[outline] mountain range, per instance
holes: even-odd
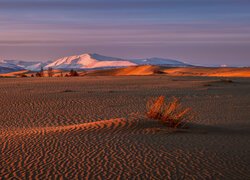
[[[132,59],[127,59],[111,57],[101,55],[93,53],[87,53],[79,55],[65,57],[52,61],[45,62],[31,61],[33,62],[18,60],[4,60],[0,61],[0,73],[5,73],[23,70],[38,71],[42,68],[46,69],[50,68],[67,70],[74,69],[100,69],[115,68],[132,66],[145,65],[157,65],[169,67],[182,67],[191,66],[191,65],[175,60],[162,58],[158,58]]]

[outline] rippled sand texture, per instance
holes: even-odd
[[[0,132],[1,164],[0,175],[1,179],[17,178],[22,179],[81,179],[85,178],[92,179],[177,179],[215,179],[250,179],[250,173],[250,92],[250,79],[232,79],[233,82],[222,81],[216,78],[179,77],[153,76],[130,77],[94,77],[62,78],[0,79]],[[167,129],[155,121],[144,118],[146,101],[151,97],[162,95],[167,97],[176,96],[181,98],[184,105],[189,106],[195,111],[195,118],[189,129],[175,131]]]

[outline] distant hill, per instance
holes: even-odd
[[[144,65],[155,65],[171,67],[181,67],[192,66],[190,65],[176,60],[160,58],[154,57],[156,58],[134,59],[127,59],[105,56],[94,53],[85,53],[85,54],[70,56],[61,58],[53,61],[43,62],[32,61],[32,62],[17,60],[6,60],[2,61],[3,66],[0,66],[0,72],[4,73],[19,70],[24,70],[22,69],[33,71],[38,71],[42,68],[47,69],[50,67],[54,69],[64,69],[62,70],[77,69],[79,70],[84,69],[103,69],[116,68],[133,66]],[[15,66],[15,68],[12,67]]]
[[[46,68],[51,67],[55,69],[88,69],[99,68],[118,67],[131,66],[136,65],[135,63],[131,62],[128,60],[123,60],[119,58],[108,57],[96,54],[81,54],[83,55],[78,55],[74,56],[64,57],[54,61],[46,66],[44,67]]]
[[[159,65],[164,66],[162,65],[169,66],[179,66],[183,67],[184,66],[188,66],[188,64],[186,64],[180,61],[167,59],[159,58],[136,59],[126,59],[111,57],[101,55],[97,54],[93,54],[89,53],[90,54],[85,54],[74,56],[64,57],[54,61],[46,66],[44,67],[46,68],[51,67],[57,69],[93,69],[100,68],[98,69],[109,68],[113,68],[124,67],[142,65]]]
[[[4,61],[0,61],[0,73],[3,74],[1,73],[6,73],[18,71],[24,70],[25,69],[21,67],[14,64],[8,63]]]
[[[90,71],[86,74],[92,76],[103,76],[101,75],[110,76],[119,76],[136,75],[148,75],[159,74],[164,73],[160,70],[163,69],[164,71],[164,68],[162,67],[150,65],[142,65],[138,66],[134,66],[121,68],[114,69],[98,70],[96,70]]]
[[[16,60],[4,60],[3,62],[10,64],[13,64],[24,69],[32,71],[39,71],[41,68],[42,67],[46,66],[49,62],[44,62],[32,61]]]

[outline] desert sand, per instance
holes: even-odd
[[[164,72],[172,76],[196,76],[221,77],[250,77],[250,69],[249,67],[243,68],[213,68],[195,67],[191,67],[189,68],[173,68],[165,69]]]
[[[143,65],[141,66],[134,66],[122,68],[103,70],[90,71],[86,74],[88,75],[92,75],[96,76],[96,75],[117,76],[141,75],[147,75],[164,74],[168,76],[191,76],[218,77],[250,77],[250,69],[249,67],[241,68],[223,68],[201,67],[167,67],[151,65]]]
[[[119,68],[110,69],[92,70],[78,70],[79,76],[140,76],[164,74],[168,76],[190,76],[201,77],[199,76],[208,77],[250,77],[250,67],[244,67],[239,68],[235,67],[233,68],[227,67],[223,68],[211,67],[168,67],[152,65],[141,65],[139,66],[134,66]],[[20,71],[3,74],[0,74],[0,77],[22,77],[22,75],[26,75],[27,77],[31,77],[31,75],[35,76],[36,72],[29,71],[25,70],[26,71]],[[53,69],[53,77],[59,77],[64,76],[69,73],[69,71]],[[44,77],[46,77],[49,75],[45,69],[44,73]]]
[[[21,70],[23,71],[18,71],[7,73],[2,73],[1,72],[0,77],[17,77],[21,75],[21,74],[25,74],[28,73],[28,70]]]
[[[215,77],[172,77],[164,75],[156,75],[154,76],[94,76],[59,78],[0,78],[0,124],[1,164],[0,175],[1,179],[89,179],[250,179],[250,78],[231,78],[232,82]],[[181,98],[182,104],[193,109],[194,118],[187,129],[179,130],[169,129],[154,120],[146,118],[146,103],[151,97],[155,97],[163,95],[167,98],[174,96]],[[150,68],[141,70],[142,72],[151,72]]]

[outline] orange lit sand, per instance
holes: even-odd
[[[250,68],[200,68],[196,67],[198,68],[172,68],[164,70],[164,72],[172,76],[201,76],[226,77],[250,77]]]
[[[178,68],[178,67],[169,68],[156,66],[148,65],[145,65],[141,66],[135,66],[123,68],[114,69],[106,70],[100,70],[89,72],[88,75],[102,75],[117,76],[138,75],[147,75],[164,74],[168,76],[198,76],[223,77],[250,77],[250,68],[216,68],[194,67],[182,67]]]
[[[11,73],[0,74],[0,78],[1,76],[6,77],[15,77],[21,74],[27,73],[29,71],[27,70],[21,70],[23,71],[10,72]]]
[[[198,76],[217,77],[250,77],[250,68],[216,68],[194,67],[182,67],[178,68],[178,67],[169,68],[149,65],[143,65],[141,66],[134,66],[122,68],[102,70],[91,70],[87,72],[87,76],[103,76],[101,75],[108,76],[137,76],[154,75],[159,74],[163,75],[164,74],[168,76],[195,76],[200,77]],[[0,76],[7,77],[20,77],[21,74],[25,74],[29,77],[33,74],[35,77],[36,72],[21,71],[9,73],[4,74],[0,74]],[[63,71],[54,69],[53,72],[53,76],[55,77],[59,77],[62,75],[64,76],[70,72],[66,71]],[[81,76],[85,76],[86,72],[78,71],[79,75]],[[47,77],[47,71],[44,71],[44,77]]]
[[[250,131],[249,123],[250,111],[250,78],[232,78],[233,82],[225,82],[215,77],[169,77],[165,75],[157,76],[120,76],[98,77],[92,76],[68,78],[0,78],[0,139],[1,155],[0,162],[1,166],[0,175],[2,179],[103,179],[214,179],[250,179],[249,168]],[[166,128],[156,121],[145,118],[145,106],[148,99],[159,95],[180,97],[184,106],[191,107],[195,114],[194,121],[188,129],[174,131]]]

